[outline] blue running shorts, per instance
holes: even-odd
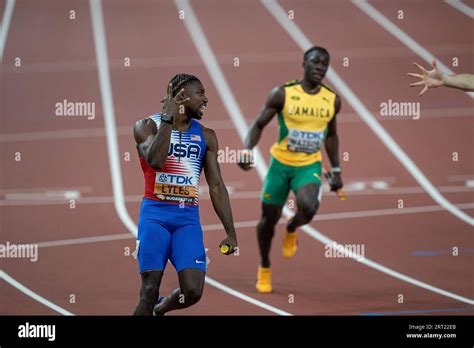
[[[197,206],[181,206],[178,204],[171,204],[144,198],[141,205],[138,229],[137,246],[137,255],[140,272],[155,270],[160,270],[164,271],[168,260],[170,260],[177,272],[187,268],[191,268],[200,269],[206,272],[206,259],[205,250],[203,242],[203,234],[200,222],[199,211]]]

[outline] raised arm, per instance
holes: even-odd
[[[281,111],[284,105],[285,99],[285,92],[283,87],[275,87],[271,92],[267,99],[265,104],[256,119],[252,124],[249,130],[245,140],[245,149],[250,150],[257,145],[260,139],[262,132],[264,128],[271,120],[277,113]],[[238,164],[243,170],[247,170],[251,169],[252,165],[248,160],[244,160],[239,162]]]
[[[204,170],[209,189],[210,196],[214,209],[221,221],[228,236],[220,243],[219,247],[225,244],[229,244],[232,248],[225,254],[232,254],[237,246],[237,240],[228,192],[222,178],[220,168],[218,161],[218,142],[214,131],[207,128],[203,128],[203,134],[206,141],[207,147],[204,164]]]
[[[470,74],[449,75],[443,74],[440,70],[437,65],[436,60],[433,60],[432,67],[433,69],[428,71],[422,66],[416,63],[413,64],[420,69],[422,74],[411,73],[407,73],[407,75],[421,79],[419,81],[410,84],[411,87],[418,86],[424,86],[420,93],[419,96],[423,95],[429,88],[434,88],[442,86],[453,88],[460,89],[464,91],[474,91],[474,75]]]
[[[174,97],[172,95],[172,86],[171,82],[168,86],[167,96],[163,100],[163,106],[162,117],[159,129],[157,129],[155,122],[149,118],[142,120],[136,122],[134,126],[134,135],[139,155],[144,157],[147,162],[153,169],[158,170],[162,169],[167,157],[169,148],[174,117],[178,116],[178,106],[190,98],[184,98],[184,88]]]
[[[134,135],[138,152],[140,156],[142,156],[153,169],[158,170],[162,169],[167,157],[170,141],[172,126],[172,124],[161,122],[159,130],[153,120],[149,118],[135,122],[134,128]]]

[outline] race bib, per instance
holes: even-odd
[[[194,204],[196,193],[196,188],[194,185],[193,180],[197,180],[193,176],[189,176],[157,172],[155,179],[155,186],[154,193],[157,198],[164,201],[181,203]]]
[[[288,144],[287,146],[290,151],[297,152],[302,152],[310,154],[314,153],[319,151],[323,143],[324,139],[324,131],[305,131],[294,129],[288,129]]]

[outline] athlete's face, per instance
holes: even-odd
[[[208,100],[205,94],[205,90],[202,84],[197,81],[193,81],[185,86],[185,91],[186,95],[190,98],[185,104],[186,109],[186,113],[192,117],[192,118],[201,119],[207,106]]]
[[[303,63],[304,71],[304,75],[305,79],[309,82],[316,83],[320,83],[324,78],[329,66],[329,56],[325,53],[317,50],[311,52]]]

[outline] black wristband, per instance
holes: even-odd
[[[172,125],[173,123],[174,117],[173,115],[168,113],[165,113],[161,115],[161,122],[164,122]]]

